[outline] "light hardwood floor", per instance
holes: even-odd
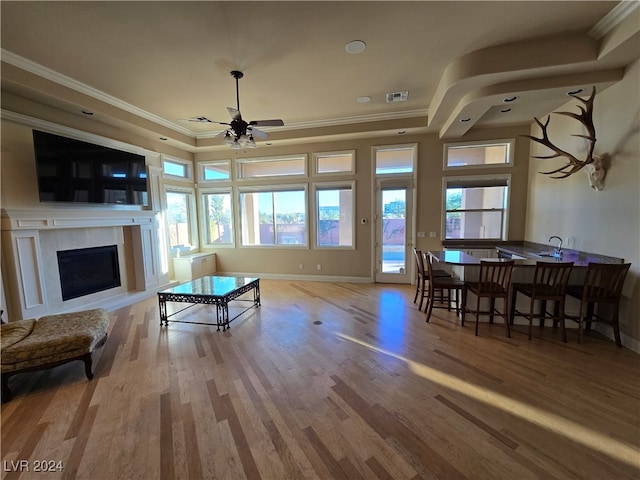
[[[15,398],[2,406],[2,479],[44,479],[67,478],[90,479],[406,479],[636,479],[640,477],[640,356],[592,333],[579,346],[576,331],[569,330],[569,344],[562,344],[559,330],[534,328],[535,338],[528,342],[525,326],[516,326],[511,339],[506,338],[502,324],[480,324],[480,337],[474,337],[472,321],[463,328],[447,310],[435,310],[429,325],[413,303],[414,288],[406,286],[261,280],[262,306],[233,321],[230,331],[218,332],[214,327],[176,323],[160,328],[156,298],[111,313],[110,338],[94,358],[95,379],[87,381],[80,361],[45,372],[15,376],[11,383]],[[185,319],[201,320],[212,314],[211,306],[197,306],[183,313]],[[36,461],[51,460],[63,470],[36,474]]]

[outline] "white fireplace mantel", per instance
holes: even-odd
[[[54,229],[69,228],[81,228],[111,226],[120,226],[152,224],[157,212],[149,210],[108,209],[76,208],[39,208],[37,209],[2,209],[1,224],[1,231]]]
[[[157,211],[121,208],[64,208],[2,209],[1,217],[3,282],[10,319],[35,318],[48,314],[77,309],[81,306],[96,304],[108,308],[130,303],[127,299],[134,299],[154,292],[158,286],[166,281],[160,259],[162,232]],[[52,275],[51,257],[56,255],[50,244],[53,237],[57,247],[64,247],[64,243],[76,244],[80,241],[112,241],[121,245],[124,250],[131,252],[127,265],[122,259],[121,270],[125,269],[124,278],[130,279],[122,287],[67,301],[61,301],[59,280]]]

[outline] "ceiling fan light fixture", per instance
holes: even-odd
[[[236,108],[227,107],[227,110],[231,116],[231,122],[226,122],[212,121],[204,117],[193,117],[190,121],[206,121],[210,123],[215,123],[229,126],[224,132],[224,138],[222,143],[229,146],[233,149],[250,148],[257,148],[253,134],[255,133],[259,139],[267,138],[268,134],[254,127],[263,126],[284,126],[283,119],[253,120],[249,122],[243,120],[240,110],[239,83],[239,79],[243,78],[244,74],[238,70],[234,70],[229,73],[235,79],[236,89]],[[222,136],[221,132],[217,137]]]

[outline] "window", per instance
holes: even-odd
[[[513,155],[514,139],[509,140],[500,140],[488,142],[478,142],[459,144],[445,144],[445,161],[444,165],[445,169],[471,167],[504,166],[513,164]]]
[[[176,179],[184,180],[188,180],[192,179],[192,164],[190,161],[164,156],[163,159],[163,172],[164,176]]]
[[[200,168],[200,181],[205,182],[210,182],[230,180],[231,176],[231,171],[230,160],[223,160],[225,161],[220,161],[201,163],[199,164]]]
[[[267,158],[245,159],[240,159],[237,161],[238,177],[244,179],[283,176],[305,176],[307,159],[306,155],[298,155],[294,156],[274,157]]]
[[[445,239],[481,239],[506,240],[506,229],[508,214],[508,185],[510,180],[509,176],[495,177],[476,176],[472,177],[445,178],[445,225],[443,230],[445,234]]]
[[[340,173],[351,174],[355,172],[354,162],[355,156],[355,151],[346,151],[344,152],[336,152],[314,153],[315,172],[317,174],[338,174]]]
[[[306,212],[307,198],[305,186],[289,186],[279,190],[244,191],[240,193],[241,239],[243,246],[260,246],[291,245],[307,246],[308,242]]]
[[[203,235],[203,241],[208,246],[213,246],[232,245],[234,241],[233,236],[233,225],[232,196],[230,190],[218,191],[206,192],[202,194],[202,210],[204,222]]]
[[[414,172],[414,168],[417,149],[417,145],[406,145],[404,146],[378,147],[374,147],[375,169],[376,175],[403,174],[410,174]]]
[[[189,189],[167,189],[165,194],[166,202],[166,210],[165,215],[169,240],[169,245],[171,249],[178,249],[181,251],[188,251],[194,246],[195,218],[195,208],[193,190]]]
[[[354,222],[354,208],[353,183],[345,185],[334,185],[328,184],[316,185],[315,189],[316,197],[316,219],[317,231],[316,246],[321,247],[353,247],[355,227]]]

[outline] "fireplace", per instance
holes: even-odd
[[[68,300],[120,286],[121,284],[118,257],[117,245],[104,246],[60,251],[57,252],[58,264],[63,300]]]

